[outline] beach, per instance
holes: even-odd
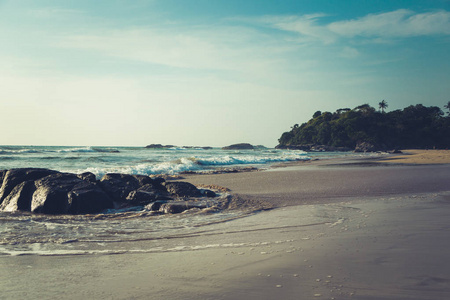
[[[383,161],[388,162],[396,162],[404,164],[448,164],[450,160],[450,151],[446,150],[405,150],[402,154],[390,157],[386,160]]]
[[[258,212],[229,221],[212,223],[186,235],[156,240],[139,241],[123,243],[123,253],[112,254],[46,256],[42,255],[0,256],[0,287],[2,299],[219,299],[450,299],[450,261],[448,233],[450,226],[450,163],[448,152],[426,150],[427,162],[420,164],[417,160],[423,161],[424,152],[405,151],[405,155],[392,155],[386,158],[342,159],[301,162],[263,171],[207,175],[186,175],[183,180],[196,184],[225,187],[229,189],[240,209],[259,208]],[[145,249],[158,247],[166,250],[147,253]]]

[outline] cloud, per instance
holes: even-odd
[[[93,51],[106,56],[178,68],[201,70],[211,70],[253,72],[266,69],[275,62],[273,53],[282,49],[277,45],[271,45],[259,39],[258,33],[242,28],[188,28],[184,30],[176,28],[156,28],[112,29],[106,29],[84,35],[75,35],[64,37],[56,43],[58,47]]]
[[[336,34],[332,32],[325,27],[317,24],[319,20],[327,15],[319,13],[317,14],[312,14],[300,16],[268,16],[260,19],[260,23],[261,22],[270,26],[277,29],[298,33],[303,37],[307,37],[311,40],[320,40],[326,44],[334,42],[336,39]],[[305,42],[309,39],[304,39]]]
[[[310,42],[319,41],[328,44],[334,43],[343,38],[349,38],[362,37],[370,39],[374,42],[379,43],[392,38],[401,38],[423,36],[450,35],[450,12],[443,10],[431,12],[419,13],[405,9],[376,14],[370,14],[360,18],[349,20],[338,21],[326,24],[321,20],[328,15],[322,14],[316,14],[297,16],[268,16],[260,19],[260,22],[273,28],[290,32],[295,32],[301,37],[300,42]]]
[[[410,10],[402,9],[395,11],[377,14],[371,14],[358,19],[342,21],[332,23],[327,26],[330,31],[344,37],[352,37],[359,36],[372,38],[373,37],[395,38],[408,37],[431,35],[446,35],[450,34],[450,12],[445,11],[441,11],[422,13],[416,13]]]

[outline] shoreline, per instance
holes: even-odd
[[[216,174],[191,174],[182,179],[195,185],[200,184],[224,187],[244,200],[260,200],[267,201],[276,207],[326,203],[339,201],[343,198],[360,198],[395,195],[441,192],[449,190],[448,182],[450,159],[445,163],[413,164],[402,158],[397,158],[396,154],[391,154],[387,157],[355,158],[339,158],[296,162],[273,168],[259,171]]]
[[[450,260],[447,250],[450,246],[446,232],[450,225],[450,190],[448,183],[450,164],[422,165],[399,164],[397,159],[386,163],[377,159],[323,160],[271,169],[267,171],[185,176],[184,181],[227,187],[243,201],[262,201],[276,208],[227,222],[198,227],[196,234],[160,241],[139,241],[123,244],[123,253],[115,255],[17,256],[1,256],[0,261],[3,269],[0,275],[0,288],[5,299],[71,299],[75,298],[156,299],[347,299],[450,299]],[[163,242],[168,251],[149,253],[134,253],[140,249],[156,248]]]

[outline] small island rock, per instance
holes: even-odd
[[[224,150],[253,150],[255,149],[254,146],[248,143],[238,143],[240,144],[235,144],[227,146],[222,148]]]

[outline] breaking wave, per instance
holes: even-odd
[[[311,159],[304,153],[291,153],[293,154],[278,156],[268,156],[246,155],[233,156],[229,155],[222,156],[200,157],[182,157],[174,160],[159,162],[147,162],[124,166],[110,167],[91,167],[84,169],[77,170],[78,173],[87,172],[92,172],[98,177],[100,177],[107,173],[116,173],[137,174],[146,175],[167,174],[171,175],[189,171],[197,172],[208,171],[222,167],[235,167],[237,168],[247,166],[272,164],[272,163],[296,161],[307,160]]]

